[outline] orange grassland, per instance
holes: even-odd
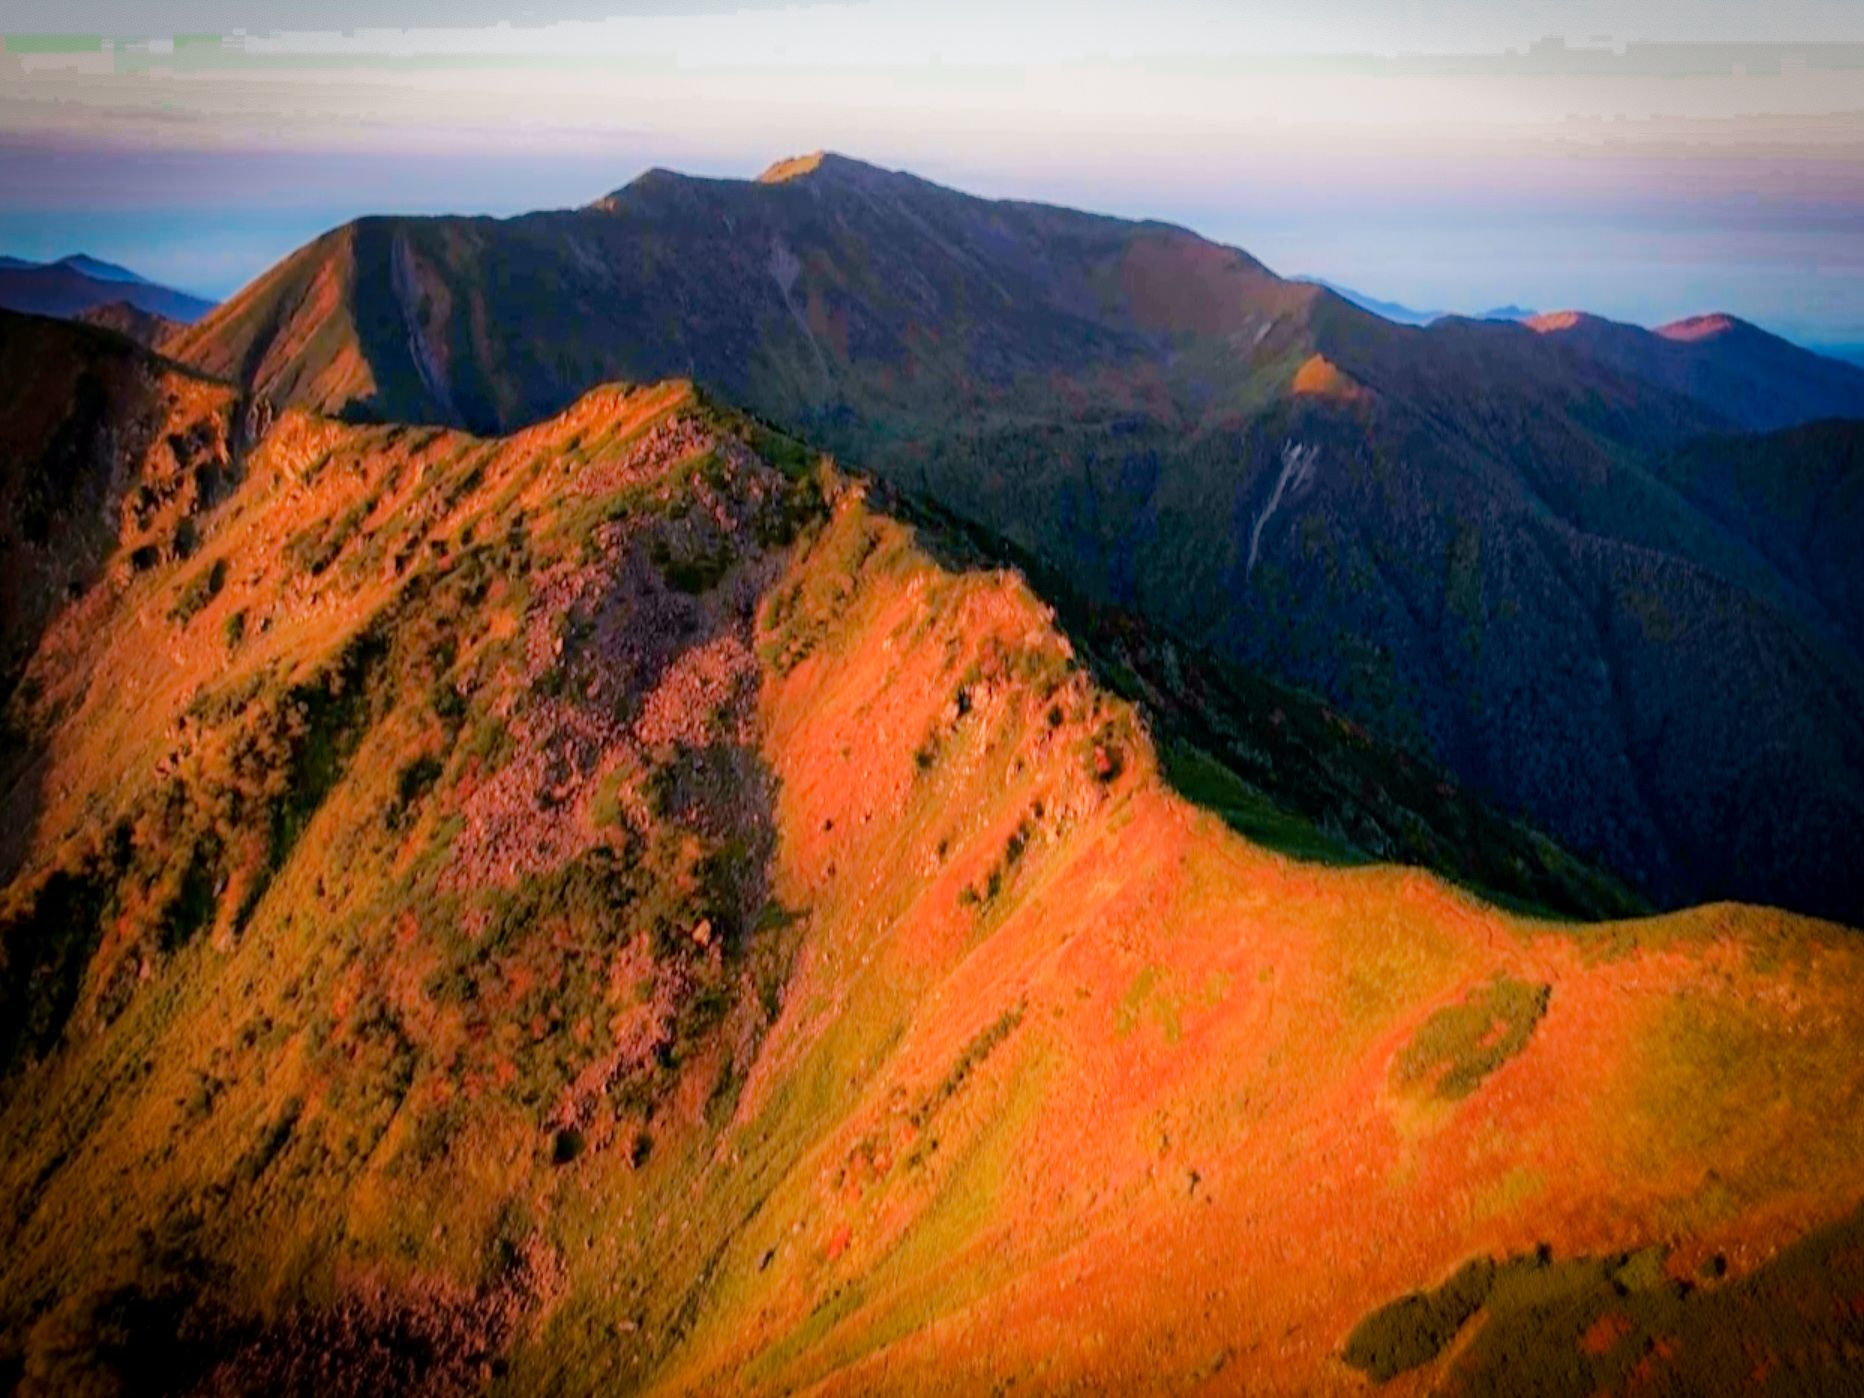
[[[1046,607],[1015,573],[945,568],[854,481],[821,464],[779,469],[731,445],[745,426],[676,386],[599,390],[551,422],[503,441],[284,415],[249,456],[237,492],[205,517],[200,551],[99,592],[54,623],[38,661],[49,734],[40,808],[18,894],[99,822],[178,770],[198,794],[221,780],[208,696],[307,682],[371,624],[452,638],[433,673],[395,649],[366,730],[276,870],[232,829],[218,846],[226,877],[204,936],[157,951],[147,927],[183,874],[168,868],[125,898],[99,946],[68,1036],[0,1101],[1,1313],[43,1390],[81,1347],[87,1295],[145,1265],[130,1240],[186,1216],[220,1304],[289,1347],[315,1343],[317,1316],[410,1313],[475,1351],[433,1386],[711,1393],[1051,1390],[1361,1392],[1371,1382],[1341,1356],[1362,1317],[1482,1256],[1621,1254],[1660,1244],[1668,1277],[1730,1289],[1864,1198],[1864,944],[1842,927],[1727,905],[1631,923],[1575,926],[1505,914],[1419,870],[1306,865],[1255,847],[1166,787],[1139,713],[1095,687]],[[770,778],[768,902],[733,949],[688,904],[713,827],[674,828],[653,782],[686,752],[741,742]],[[477,942],[500,897],[605,848],[636,861],[659,928],[680,932],[677,967],[646,932],[542,916]],[[645,615],[674,601],[630,540],[707,541],[672,656],[620,699],[602,689],[619,661],[560,622],[590,597]],[[1603,1316],[1584,1333],[1629,1388],[1689,1359],[1686,1344]],[[471,550],[522,532],[527,559],[439,611]],[[793,539],[744,522],[802,480],[823,503]],[[1383,1387],[1399,1395],[1449,1382],[1482,1321]],[[223,556],[225,584],[180,627],[172,598]],[[420,705],[449,674],[471,707],[457,736]],[[1754,1334],[1754,1372],[1792,1361],[1796,1339]],[[397,773],[432,755],[431,788],[394,808]],[[313,575],[292,542],[348,521]],[[585,969],[597,1013],[552,1019]],[[440,972],[490,965],[463,1009]],[[552,772],[541,755],[569,733],[589,760]],[[1479,1007],[1504,991],[1533,1012],[1489,1024]],[[729,1001],[715,1019],[684,1018],[700,987]],[[502,760],[470,738],[496,718],[509,738]]]
[[[928,778],[909,756],[924,733],[948,727],[953,679],[971,662],[1056,647],[1044,610],[1014,577],[948,578],[919,560],[866,589],[825,648],[769,690],[766,746],[783,786],[779,888],[813,915],[804,956],[737,1123],[753,1141],[800,1081],[829,1097],[832,1117],[726,1256],[714,1305],[660,1386],[697,1393],[732,1376],[753,1389],[981,1388],[1016,1376],[1036,1388],[1359,1390],[1366,1381],[1336,1358],[1354,1321],[1377,1304],[1439,1281],[1472,1254],[1616,1252],[1667,1242],[1677,1277],[1719,1252],[1736,1274],[1858,1202],[1864,1001],[1854,934],[1763,910],[1718,906],[1635,924],[1575,927],[1508,917],[1415,870],[1308,867],[1256,849],[1164,788],[1141,737],[1110,785],[1091,776],[1091,732],[1048,729],[1039,701],[1012,682],[987,687]],[[1393,1088],[1393,1064],[1426,1018],[1500,975],[1552,987],[1528,1046],[1459,1101],[1414,1100]],[[947,1101],[918,1119],[956,1063],[1006,1013],[1017,1021]],[[1022,821],[1036,832],[996,901],[967,906]],[[1428,1387],[1435,1366],[1390,1390]]]

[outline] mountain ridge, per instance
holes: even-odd
[[[1374,859],[1423,865],[1494,897],[1583,917],[1641,912],[1638,900],[1592,871],[1566,865],[1537,832],[1517,830],[1449,784],[1446,775],[1379,746],[1311,697],[1263,682],[1150,631],[1136,617],[1101,611],[1036,561],[876,481],[868,484],[895,517],[917,522],[928,549],[954,570],[1008,568],[1042,579],[1045,595],[1060,599],[1073,645],[1106,685],[1159,717],[1168,741],[1189,743],[1174,759],[1194,765],[1228,764],[1220,809],[1252,837],[1279,845],[1288,814],[1298,812],[1315,827],[1293,843],[1347,863]],[[38,629],[70,595],[92,584],[99,548],[84,520],[117,521],[118,546],[145,568],[165,559],[185,562],[196,546],[195,514],[213,508],[238,475],[252,436],[269,431],[275,412],[155,355],[141,355],[115,335],[0,311],[0,366],[34,370],[9,377],[14,393],[0,408],[25,429],[6,442],[20,466],[38,463],[63,479],[64,496],[40,501],[30,488],[31,471],[0,480],[0,493],[25,527],[0,535],[7,557],[41,580],[32,588],[16,583],[3,678],[38,644]],[[47,441],[31,435],[47,428],[20,408],[66,404],[70,416]],[[577,422],[625,390],[608,385],[585,394],[562,416]],[[160,420],[143,419],[149,397],[168,404]],[[138,405],[96,421],[98,403]],[[549,439],[550,432],[527,428],[510,440]],[[62,553],[47,543],[60,530],[68,537]],[[1335,760],[1328,747],[1359,756]],[[17,828],[31,824],[15,810]]]
[[[112,263],[80,252],[66,255],[56,260],[55,265],[65,266],[97,280],[150,285],[155,285],[144,277],[119,264]]]
[[[97,330],[0,316],[0,351],[96,389],[22,396],[64,415],[2,414],[22,476],[84,487],[7,559],[81,555],[8,706],[11,732],[44,745],[23,864],[0,892],[0,1371],[32,1393],[162,1382],[217,1391],[919,1392],[931,1386],[1167,1390],[1236,1383],[1283,1393],[1519,1389],[1553,1372],[1587,1393],[1643,1380],[1698,1391],[1758,1362],[1833,1383],[1858,1344],[1858,1154],[1864,1138],[1864,942],[1843,927],[1746,906],[1580,925],[1502,912],[1422,871],[1291,858],[1244,839],[1167,788],[1147,716],[1103,687],[1027,581],[888,511],[886,493],[682,382],[605,386],[504,439],[266,409]],[[98,405],[137,433],[69,428]]]
[[[1373,296],[1322,277],[1300,276],[1291,279],[1322,286],[1356,305],[1397,323],[1424,326],[1441,319],[1454,318],[1519,321],[1531,318],[1536,312],[1512,303],[1469,313],[1440,310],[1419,310],[1399,302]]]

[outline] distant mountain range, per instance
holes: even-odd
[[[72,319],[122,334],[148,348],[155,348],[181,328],[181,323],[142,308],[127,300],[117,300],[90,307],[80,312]]]
[[[1418,310],[1400,303],[1374,297],[1319,277],[1301,276],[1291,280],[1324,287],[1356,305],[1397,323],[1416,326],[1423,326],[1464,313],[1437,310]],[[1463,316],[1469,319],[1503,321],[1525,321],[1537,314],[1533,310],[1510,304]]]
[[[1445,319],[1458,318],[1492,321],[1532,322],[1538,320],[1559,323],[1582,319],[1601,325],[1612,323],[1603,319],[1574,312],[1555,312],[1543,317],[1541,313],[1521,305],[1507,304],[1472,313],[1441,310],[1420,310],[1398,302],[1382,299],[1319,277],[1302,276],[1291,279],[1327,288],[1350,302],[1396,323],[1418,326],[1426,326]],[[1804,345],[1814,353],[1855,365],[1864,365],[1864,344],[1819,343]],[[1691,324],[1690,318],[1670,326],[1658,328],[1657,333],[1677,338],[1680,331]],[[1698,320],[1727,320],[1731,317],[1694,317]]]
[[[814,439],[1003,540],[1091,601],[1129,609],[1229,660],[1320,693],[1384,737],[1446,766],[1488,798],[1608,865],[1662,904],[1731,896],[1864,921],[1854,836],[1864,825],[1864,674],[1850,595],[1821,560],[1843,552],[1859,488],[1851,445],[1864,415],[1864,373],[1722,316],[1652,331],[1569,314],[1518,324],[1456,318],[1404,327],[1184,229],[1014,201],[987,201],[831,154],[778,164],[754,183],[651,172],[585,208],[508,218],[367,218],[303,247],[164,349],[249,391],[355,420],[412,421],[508,432],[557,412],[596,382],[682,376]],[[1676,455],[1704,438],[1776,431],[1828,417],[1852,422],[1766,449],[1787,474],[1742,503],[1695,498],[1672,483]]]
[[[45,264],[12,257],[0,257],[0,308],[71,319],[94,309],[120,302],[138,312],[161,317],[165,321],[188,325],[214,308],[214,302],[149,281],[126,268],[79,253]]]

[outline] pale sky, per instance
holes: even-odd
[[[322,24],[397,26],[298,32],[306,6],[231,0],[8,0],[0,13],[0,252],[45,257],[80,248],[207,294],[224,295],[320,229],[365,212],[513,212],[587,202],[651,165],[748,177],[777,156],[824,147],[976,191],[1168,219],[1248,249],[1282,272],[1314,274],[1411,305],[1471,311],[1504,302],[1590,309],[1648,323],[1707,308],[1733,311],[1813,343],[1864,342],[1864,4],[1846,0],[1365,0],[1010,3],[675,4],[668,0],[544,0],[532,5],[343,0],[315,7]]]

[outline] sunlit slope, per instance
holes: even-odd
[[[311,406],[372,401],[384,380],[390,388],[418,382],[405,355],[386,366],[370,362],[357,327],[372,323],[367,306],[358,303],[358,247],[367,237],[355,223],[332,231],[292,253],[237,296],[196,324],[181,326],[162,338],[158,348],[210,374],[285,402]]]
[[[1689,1279],[1718,1255],[1737,1279],[1809,1227],[1846,1214],[1864,1195],[1852,1115],[1864,1084],[1859,945],[1843,929],[1735,906],[1586,929],[1508,919],[1412,872],[1323,870],[1264,855],[1161,790],[1143,739],[1118,725],[1099,735],[1013,677],[1051,654],[1039,607],[1018,589],[895,562],[896,540],[880,546],[853,600],[824,595],[807,615],[825,630],[808,658],[770,687],[766,744],[780,788],[779,896],[812,912],[796,981],[733,1123],[729,1176],[771,1183],[769,1196],[721,1256],[693,1335],[656,1379],[664,1391],[990,1387],[1359,1389],[1364,1380],[1339,1357],[1356,1322],[1381,1303],[1441,1281],[1469,1258],[1550,1251],[1554,1262],[1663,1246],[1663,1275]],[[1555,1316],[1553,1358],[1607,1382],[1644,1358],[1645,1332],[1607,1323],[1584,1350]],[[1804,1342],[1760,1327],[1742,1338],[1757,1357]],[[1612,1309],[1610,1289],[1581,1299],[1583,1330]],[[1701,1356],[1682,1349],[1653,1362],[1686,1372]],[[875,526],[843,515],[828,538]],[[1394,1388],[1441,1378],[1441,1360]]]
[[[161,1377],[228,1390],[889,1391],[955,1387],[1350,1390],[1385,1372],[1398,1393],[1493,1363],[1483,1337],[1529,1335],[1523,1354],[1586,1391],[1711,1358],[1700,1317],[1734,1315],[1754,1358],[1829,1364],[1860,1337],[1842,1259],[1793,1274],[1808,1324],[1767,1299],[1777,1253],[1864,1200],[1864,947],[1840,927],[1727,906],[1645,922],[1574,927],[1506,918],[1420,872],[1296,863],[1247,843],[1164,787],[1144,723],[1076,664],[1049,611],[1013,572],[957,571],[801,446],[670,385],[600,390],[532,430],[502,440],[284,414],[241,458],[238,490],[199,517],[193,550],[107,579],[47,630],[11,716],[44,769],[22,873],[0,900],[6,1060],[0,1074],[0,1364],[31,1393]],[[1418,1320],[1375,1313],[1475,1259],[1523,1257],[1465,1306],[1469,1283]],[[1577,1297],[1548,1319],[1522,1295]],[[1664,1280],[1705,1273],[1687,1300]]]
[[[555,1288],[570,1249],[548,1238],[551,1197],[585,1147],[643,1160],[664,1118],[698,1129],[680,1093],[747,1070],[779,998],[797,933],[767,893],[770,785],[756,746],[756,605],[799,530],[822,512],[818,474],[797,445],[701,406],[685,385],[599,391],[540,429],[491,443],[432,429],[363,430],[287,413],[242,457],[238,491],[196,521],[197,548],[106,579],[50,625],[8,714],[39,773],[22,870],[0,898],[0,1130],[6,1139],[0,1358],[34,1392],[135,1380],[374,1391],[384,1384],[471,1385]]]

